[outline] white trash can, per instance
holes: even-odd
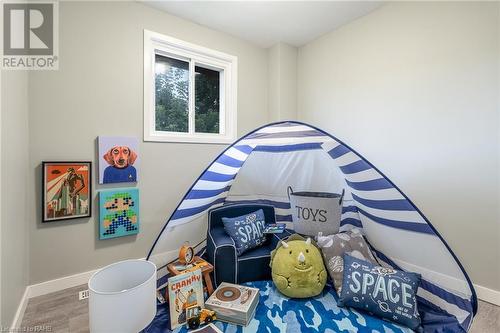
[[[156,315],[156,296],[157,270],[154,263],[144,260],[126,260],[109,265],[95,273],[89,280],[89,308],[90,332],[121,333],[135,333],[139,332],[149,325]]]
[[[287,190],[292,213],[293,228],[297,233],[309,236],[317,236],[319,231],[326,235],[334,234],[339,232],[342,210],[342,203],[345,191],[343,189],[341,194],[324,192],[310,192],[306,191],[296,192],[289,186]]]

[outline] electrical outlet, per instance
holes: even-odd
[[[79,291],[79,300],[83,300],[88,298],[89,296],[89,290],[82,290],[84,291]]]

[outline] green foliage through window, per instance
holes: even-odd
[[[220,91],[220,72],[196,66],[194,71],[196,72],[195,79],[195,132],[204,133],[219,133],[219,115],[220,105],[219,101]]]
[[[176,132],[181,132],[185,133],[189,132],[189,62],[175,59],[156,54],[155,59],[155,128],[157,131]],[[218,71],[198,66],[195,66],[194,99],[194,132],[199,133],[220,133],[220,72]]]
[[[189,63],[184,61],[169,58],[156,54],[155,65],[155,96],[156,101],[155,106],[155,129],[158,131],[181,132],[188,132],[189,102]]]

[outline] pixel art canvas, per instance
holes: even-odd
[[[104,190],[99,192],[99,196],[100,214],[99,218],[100,224],[99,231],[100,239],[105,239],[136,234],[139,232],[139,190],[136,188],[132,188],[128,189]]]

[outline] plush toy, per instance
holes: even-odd
[[[310,238],[305,239],[298,234],[294,234],[279,243],[275,250],[271,251],[271,260],[270,264],[272,271],[272,278],[278,290],[287,297],[294,298],[304,298],[316,296],[321,293],[326,283],[327,274],[320,251]]]

